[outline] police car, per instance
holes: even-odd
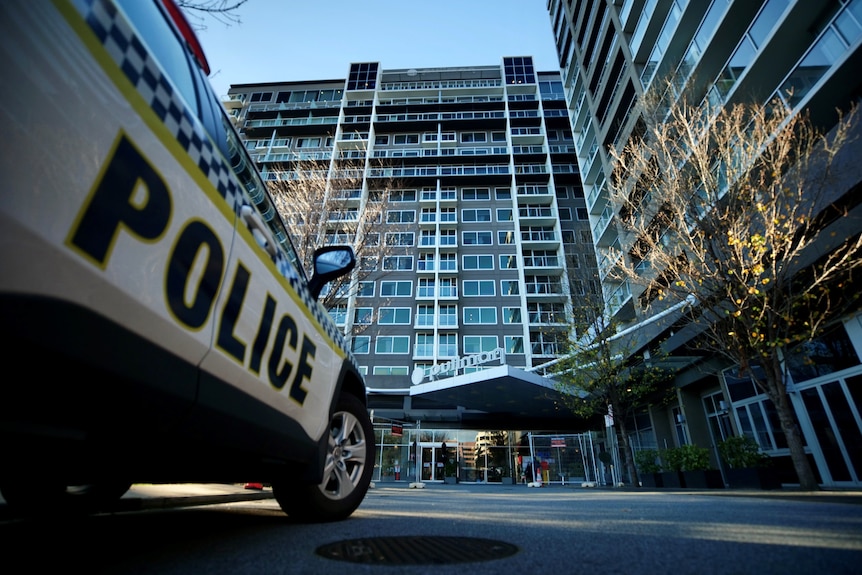
[[[0,3],[0,143],[0,312],[2,319],[0,406],[0,491],[9,505],[23,510],[96,509],[123,494],[133,482],[267,482],[286,513],[307,522],[344,519],[357,508],[369,487],[374,458],[374,442],[363,379],[344,341],[316,298],[324,285],[356,265],[351,248],[332,246],[318,250],[311,279],[307,279],[263,183],[208,82],[209,67],[196,37],[173,0],[13,0]]]

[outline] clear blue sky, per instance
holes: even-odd
[[[197,33],[212,68],[211,81],[218,95],[225,95],[231,84],[346,78],[351,62],[379,61],[383,69],[487,65],[498,65],[504,56],[532,56],[537,71],[558,70],[553,36],[545,0],[249,0],[236,11],[242,23],[226,25],[212,18],[190,19],[194,25],[205,24]]]

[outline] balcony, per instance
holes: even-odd
[[[520,230],[522,243],[529,244],[530,249],[556,249],[559,245],[559,239],[556,233],[553,229],[547,229],[542,228],[538,229],[524,229]]]

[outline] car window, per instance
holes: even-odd
[[[189,58],[183,39],[178,36],[154,1],[120,0],[117,3],[126,14],[129,22],[134,22],[135,28],[146,44],[148,51],[152,54],[193,112],[199,116],[200,112]]]

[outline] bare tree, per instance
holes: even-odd
[[[321,246],[337,244],[352,246],[358,263],[353,273],[334,280],[321,296],[321,302],[328,309],[343,303],[357,291],[360,282],[373,275],[376,279],[383,273],[382,264],[397,246],[399,224],[386,223],[386,233],[381,232],[391,192],[397,188],[395,181],[387,178],[369,179],[370,190],[363,192],[364,160],[341,160],[330,171],[330,162],[326,159],[303,159],[290,164],[284,164],[276,168],[277,179],[267,181],[276,207],[284,220],[293,243],[306,270],[311,270],[314,251]]]
[[[607,310],[601,290],[588,288],[573,295],[572,315],[570,325],[572,330],[569,346],[563,356],[550,366],[555,375],[555,385],[568,408],[577,415],[588,419],[610,415],[622,452],[624,464],[633,485],[638,486],[639,482],[627,428],[627,418],[652,404],[665,403],[672,397],[672,387],[668,383],[669,376],[655,363],[659,353],[654,357],[648,352],[636,358],[632,341],[618,336],[621,326]],[[598,278],[595,268],[569,268],[569,282],[573,285],[598,286]]]
[[[228,25],[242,23],[238,13],[238,9],[249,0],[177,0],[177,6],[184,10],[191,18],[198,29],[203,29],[206,27],[204,23],[208,16],[223,24]]]
[[[614,205],[620,206],[617,220],[624,233],[621,250],[609,250],[608,256],[620,262],[613,274],[641,289],[637,299],[643,310],[660,309],[694,296],[696,303],[679,320],[698,334],[693,344],[740,367],[774,404],[802,489],[813,490],[819,487],[805,452],[787,389],[787,364],[781,360],[791,346],[814,338],[858,303],[858,290],[849,289],[853,271],[861,266],[860,219],[851,217],[840,196],[847,186],[838,184],[847,163],[851,132],[857,119],[856,109],[842,116],[826,138],[803,113],[794,115],[781,104],[738,104],[719,109],[680,103],[647,110],[649,120],[643,133],[634,135],[623,150],[613,152],[615,167],[609,186]]]

